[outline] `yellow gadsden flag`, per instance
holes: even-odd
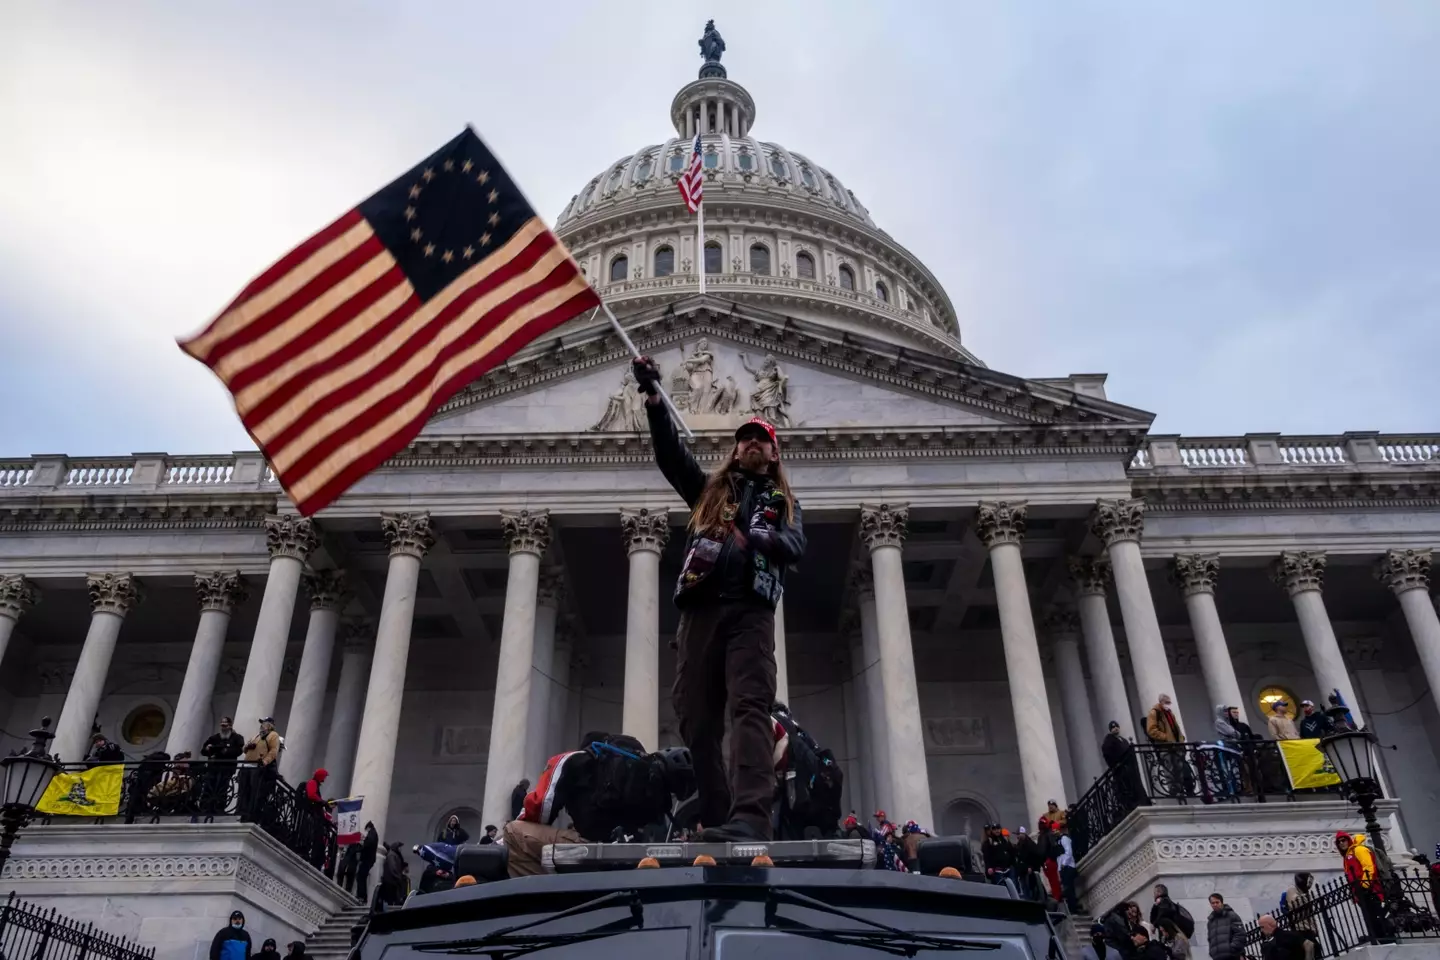
[[[38,812],[55,815],[99,817],[116,815],[119,811],[124,771],[123,765],[115,764],[94,767],[83,771],[56,773],[37,806]]]
[[[1320,749],[1318,739],[1277,740],[1293,789],[1320,788],[1339,784],[1341,779]]]

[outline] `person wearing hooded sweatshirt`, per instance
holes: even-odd
[[[305,821],[309,826],[309,862],[319,870],[324,868],[327,851],[325,824],[330,820],[329,803],[323,796],[321,790],[328,776],[328,770],[319,767],[303,785],[303,796],[309,809]]]
[[[209,960],[249,960],[252,947],[252,941],[249,933],[244,930],[245,920],[243,912],[236,910],[231,913],[228,925],[217,931],[210,946]]]
[[[1303,910],[1315,896],[1314,889],[1314,874],[1307,872],[1300,872],[1293,875],[1294,884],[1281,895],[1280,906],[1283,911],[1290,913]]]
[[[1222,895],[1217,892],[1210,895],[1209,900],[1212,911],[1207,920],[1207,941],[1211,960],[1243,960],[1245,935],[1244,924],[1233,908],[1224,903]]]
[[[1111,960],[1117,956],[1116,951],[1108,946],[1105,939],[1105,925],[1099,922],[1091,924],[1089,941],[1082,948],[1079,960]]]
[[[1335,836],[1335,847],[1342,857],[1344,872],[1350,887],[1352,896],[1364,916],[1372,942],[1379,942],[1387,936],[1387,926],[1384,916],[1384,890],[1375,854],[1368,845],[1366,834],[1349,834],[1344,831],[1338,831]]]
[[[280,960],[280,956],[278,952],[276,939],[272,938],[268,938],[263,942],[261,950],[257,953],[251,954],[250,960]]]
[[[452,814],[447,820],[437,835],[436,842],[459,846],[469,841],[469,833],[461,826],[457,815]]]

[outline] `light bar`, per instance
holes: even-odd
[[[756,857],[769,857],[775,867],[797,867],[851,869],[874,869],[877,862],[876,846],[871,840],[837,840],[833,839],[744,843],[661,843],[561,844],[545,845],[542,854],[542,864],[548,873],[592,872],[610,870],[635,869],[645,858],[653,858],[661,868],[691,866],[698,856],[706,855],[713,858],[718,866],[751,866]]]

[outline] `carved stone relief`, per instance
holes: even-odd
[[[681,362],[665,380],[671,399],[693,428],[720,428],[737,425],[746,418],[758,416],[778,427],[794,426],[789,391],[789,378],[774,356],[768,354],[756,361],[741,352],[738,362],[750,379],[747,395],[733,373],[717,371],[717,355],[707,338],[702,337],[682,353]],[[632,372],[627,368],[622,375],[618,390],[607,398],[605,409],[591,431],[644,432],[648,430],[643,405],[644,401]]]

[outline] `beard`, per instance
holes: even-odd
[[[764,472],[769,462],[761,450],[752,448],[742,452],[737,460],[741,468],[756,473]]]

